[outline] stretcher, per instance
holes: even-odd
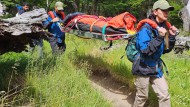
[[[80,37],[87,38],[93,38],[100,39],[104,41],[110,41],[128,38],[133,34],[135,34],[131,32],[135,32],[135,29],[134,24],[136,23],[136,19],[133,15],[128,12],[125,12],[114,17],[109,17],[107,18],[102,16],[88,15],[81,13],[75,12],[77,13],[74,13],[68,14],[62,22],[64,26],[62,30],[62,31],[73,34]]]
[[[131,34],[111,34],[113,35],[109,34],[111,35],[104,34],[93,32],[84,31],[75,29],[72,29],[67,32],[68,33],[75,35],[79,37],[88,39],[92,38],[99,39],[105,41],[111,41],[121,39],[130,39],[128,38],[132,37],[134,36]]]
[[[113,46],[113,40],[126,39],[128,39],[134,36],[135,35],[127,34],[116,34],[108,35],[99,33],[93,32],[84,31],[75,29],[71,29],[66,33],[69,33],[82,38],[87,39],[91,39],[93,38],[105,41],[108,41],[109,42],[109,46],[103,46],[99,48],[102,50],[107,50]]]
[[[107,41],[110,43],[108,47],[107,47],[103,49],[108,49],[113,46],[112,45],[114,40],[128,39],[134,35],[136,33],[132,33],[130,32],[135,32],[135,28],[134,25],[136,21],[136,19],[134,16],[127,12],[121,14],[114,17],[110,17],[106,18],[106,17],[91,15],[87,15],[82,13],[78,13],[78,12],[76,13],[72,13],[67,15],[63,22],[62,22],[64,26],[65,27],[61,28],[63,32],[69,33],[77,36],[82,38],[89,39],[93,38],[105,41]]]

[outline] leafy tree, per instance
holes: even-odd
[[[14,16],[16,12],[15,5],[18,4],[22,4],[23,1],[27,2],[31,4],[31,8],[33,6],[42,7],[46,9],[48,12],[48,10],[52,10],[56,1],[60,1],[64,3],[65,8],[64,8],[66,13],[69,14],[67,13],[77,12],[75,11],[83,12],[88,14],[99,15],[107,17],[112,16],[112,17],[117,15],[123,12],[127,11],[131,13],[139,20],[140,20],[147,17],[146,12],[147,14],[148,9],[151,9],[154,2],[158,0],[1,0],[2,3],[6,5],[7,9],[7,13],[8,12]],[[170,4],[174,6],[175,8],[175,10],[171,12],[171,17],[170,15],[169,19],[173,24],[180,26],[182,25],[180,18],[178,16],[178,12],[182,7],[184,3],[184,0],[169,0]]]
[[[169,3],[176,8],[175,9],[175,10],[170,12],[170,16],[169,19],[171,23],[178,27],[182,27],[183,23],[181,19],[178,15],[179,11],[182,9],[183,5],[182,1],[180,0],[171,0],[173,1]]]

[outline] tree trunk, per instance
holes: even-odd
[[[187,5],[189,1],[190,0],[183,0],[184,5]]]
[[[6,6],[4,5],[0,2],[0,16],[3,16],[5,14]]]
[[[187,4],[181,11],[181,17],[183,21],[183,29],[188,32],[190,31],[190,2],[189,0]]]

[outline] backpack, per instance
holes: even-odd
[[[129,39],[127,45],[125,49],[126,53],[126,55],[129,61],[132,62],[135,60],[136,60],[140,53],[139,52],[136,47],[136,37],[137,39],[136,35],[138,34],[135,34],[133,38]]]
[[[139,56],[140,55],[139,51],[136,47],[136,42],[137,36],[136,38],[137,34],[137,32],[130,40],[129,38],[127,45],[125,49],[126,55],[129,61],[132,62],[136,60]],[[142,26],[146,23],[148,23],[153,29],[157,29],[158,27],[158,25],[153,21],[149,19],[145,19],[141,21],[137,24],[137,31],[138,31],[143,28],[146,27],[147,29],[151,29],[151,28],[147,26]],[[170,23],[166,21],[166,25],[168,28],[172,25]],[[154,38],[154,35],[152,31],[151,37]]]
[[[126,55],[129,61],[132,62],[138,58],[140,54],[138,48],[137,50],[136,46],[137,32],[133,37],[129,39],[127,45],[125,49],[126,53]],[[147,26],[143,26],[142,28],[141,26],[141,30],[143,28],[151,29],[151,28]],[[154,38],[154,35],[152,31],[151,37]]]

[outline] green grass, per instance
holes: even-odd
[[[84,106],[82,107],[96,107],[101,106],[110,107],[109,103],[105,103],[105,101],[100,94],[96,92],[93,88],[91,88],[90,84],[87,80],[86,71],[87,73],[86,69],[78,69],[71,64],[69,61],[66,57],[62,56],[61,56],[57,58],[56,59],[56,65],[52,68],[47,69],[47,73],[41,72],[37,72],[37,74],[32,74],[35,72],[31,71],[30,72],[28,83],[29,81],[28,85],[35,89],[35,93],[37,93],[34,98],[38,98],[36,100],[40,101],[42,101],[38,103],[42,106],[61,107],[78,107],[82,105]],[[38,93],[40,93],[41,97]]]
[[[44,59],[38,59],[36,52],[32,55],[27,53],[15,54],[16,53],[6,54],[1,57],[0,63],[1,69],[1,89],[7,89],[9,83],[10,77],[11,72],[18,72],[24,79],[25,87],[21,88],[24,90],[18,96],[14,97],[10,103],[14,105],[46,106],[55,107],[53,106],[60,107],[109,107],[112,105],[106,101],[99,92],[92,88],[88,80],[88,75],[89,77],[91,71],[96,72],[108,72],[120,81],[124,82],[130,91],[135,91],[134,82],[134,77],[131,72],[132,63],[128,61],[126,57],[120,59],[122,55],[125,55],[124,51],[126,43],[126,41],[114,41],[114,46],[119,43],[121,46],[110,50],[102,51],[99,48],[102,46],[106,46],[110,44],[100,40],[90,39],[82,39],[72,35],[67,34],[66,40],[67,44],[67,49],[65,54],[56,57],[52,57],[50,48],[48,43],[45,43],[44,50]],[[171,97],[172,106],[179,107],[188,107],[190,104],[190,85],[189,87],[190,81],[189,74],[190,68],[190,61],[189,57],[190,55],[190,51],[189,51],[182,55],[176,55],[172,52],[163,56],[163,59],[167,65],[171,76],[166,76],[169,86]],[[150,107],[158,106],[156,96],[151,89],[149,99]]]
[[[168,77],[167,77],[171,95],[172,105],[176,107],[188,107],[190,104],[190,77],[189,79],[190,73],[190,56],[189,52],[185,52],[186,55],[175,55],[172,53],[169,54],[164,56],[164,59],[167,64],[168,67],[170,72],[170,76]]]

